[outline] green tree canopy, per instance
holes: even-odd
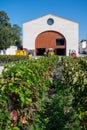
[[[14,41],[16,41],[20,44],[21,44],[21,40],[22,32],[21,28],[16,24],[15,24],[12,26],[13,36]]]
[[[0,11],[0,26],[4,26],[3,27],[10,25],[9,20],[9,18],[5,11]]]
[[[0,11],[0,50],[2,50],[6,49],[11,45],[15,45],[15,41],[18,41],[18,43],[21,43],[21,29],[17,24],[11,25],[10,21],[8,20],[10,20],[6,12],[4,11]]]

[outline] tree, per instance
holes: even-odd
[[[21,29],[18,25],[14,24],[13,27],[9,21],[10,20],[6,12],[4,11],[0,11],[0,49],[1,51],[2,49],[5,54],[5,50],[12,45],[15,45],[15,41],[19,41],[17,42],[21,44],[21,37],[20,39],[21,35]]]
[[[15,23],[12,27],[13,32],[14,36],[13,34],[13,38],[15,42],[16,43],[17,43],[21,44],[21,40],[22,32],[21,34],[22,31],[20,27],[16,24]]]
[[[11,37],[11,33],[12,33],[10,28],[6,27],[2,28],[4,27],[0,27],[0,50],[6,51],[4,50],[6,49],[10,46],[11,42],[11,38],[9,37]]]
[[[4,27],[7,26],[9,26],[10,25],[9,20],[9,18],[5,11],[0,11],[0,25]]]

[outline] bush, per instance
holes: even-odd
[[[3,64],[15,61],[26,60],[28,59],[28,56],[22,56],[10,55],[0,55],[0,65],[4,65]]]
[[[48,88],[51,82],[50,75],[51,73],[54,69],[58,60],[58,58],[54,56],[55,57],[43,57],[39,59],[35,60],[31,59],[32,60],[20,61],[16,63],[14,62],[10,64],[5,66],[2,74],[2,78],[0,80],[0,114],[1,112],[0,119],[0,129],[4,130],[8,130],[13,129],[11,130],[18,129],[22,130],[29,129],[30,129],[30,127],[33,123],[35,119],[34,118],[34,114],[38,112],[40,110],[42,101],[44,100],[44,95]]]

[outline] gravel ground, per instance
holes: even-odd
[[[1,74],[4,67],[5,66],[0,66],[0,74]]]

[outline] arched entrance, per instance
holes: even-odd
[[[35,44],[35,51],[36,55],[44,55],[44,51],[45,53],[48,49],[49,48],[53,48],[54,51],[56,55],[66,55],[66,42],[65,37],[61,34],[57,32],[53,31],[46,31],[41,33],[36,37]]]

